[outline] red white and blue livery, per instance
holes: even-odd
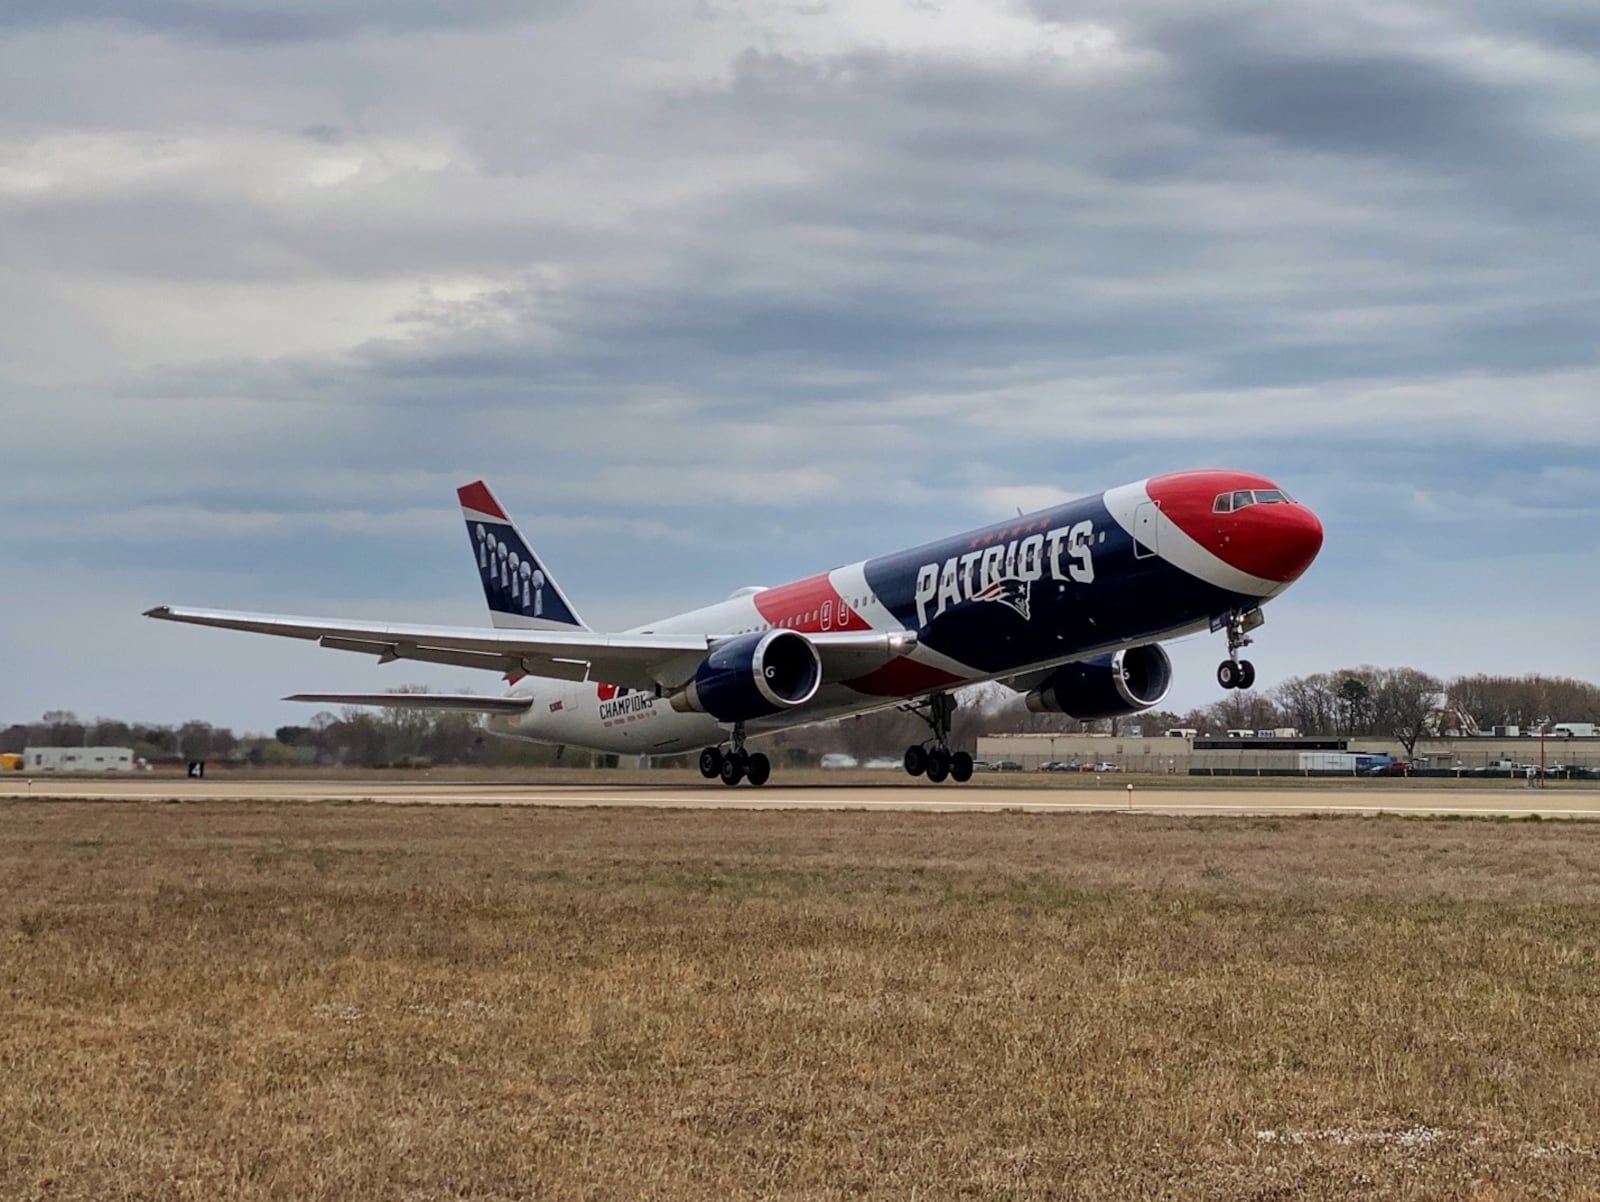
[[[997,680],[1024,694],[1030,708],[1090,719],[1134,714],[1161,702],[1171,682],[1171,663],[1160,642],[1207,629],[1226,633],[1228,653],[1216,675],[1223,688],[1250,688],[1256,672],[1239,654],[1262,619],[1261,607],[1301,576],[1320,551],[1324,532],[1315,514],[1265,477],[1234,471],[1205,470],[1158,476],[904,551],[831,569],[778,587],[741,589],[722,602],[615,633],[592,631],[491,491],[480,481],[457,490],[493,629],[394,624],[168,607],[146,611],[166,620],[312,640],[332,649],[488,670],[506,678],[510,689],[500,696],[371,693],[295,695],[294,700],[467,710],[484,713],[485,728],[496,735],[611,753],[673,755],[700,749],[701,772],[730,784],[767,782],[771,762],[746,742],[772,732],[891,706],[913,707],[928,720],[929,738],[905,750],[906,771],[935,781],[969,779],[973,760],[948,746],[955,691],[974,683]]]

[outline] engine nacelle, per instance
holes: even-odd
[[[700,665],[691,683],[670,698],[675,711],[707,713],[721,721],[737,722],[770,715],[808,702],[818,690],[822,674],[821,657],[809,639],[789,629],[744,636],[719,645]]]
[[[1025,702],[1029,711],[1064,713],[1081,721],[1127,716],[1157,705],[1167,694],[1172,680],[1171,661],[1162,647],[1153,643],[1059,668],[1039,687],[1026,695]]]

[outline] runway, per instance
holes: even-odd
[[[853,783],[731,788],[694,781],[570,784],[341,780],[33,779],[0,778],[0,798],[143,802],[363,802],[408,805],[453,805],[676,808],[742,810],[862,810],[920,812],[1022,812],[1121,811],[1177,815],[1259,816],[1309,814],[1583,818],[1600,818],[1600,789],[1563,788],[1531,789],[1518,785],[1465,789],[1419,785],[1322,788],[1261,786],[1128,788],[1121,782],[1097,787],[1047,788],[990,784],[971,786]]]

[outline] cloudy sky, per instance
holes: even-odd
[[[198,716],[256,730],[307,716],[275,698],[294,688],[493,687],[494,680],[140,619],[156,603],[478,624],[485,616],[452,488],[488,477],[593,624],[623,625],[1112,484],[1190,465],[1265,471],[1320,512],[1329,541],[1312,573],[1272,607],[1253,654],[1262,680],[1358,663],[1600,675],[1600,8],[1569,0],[1268,2],[877,0],[386,0],[10,0],[0,23],[0,722],[35,719],[47,707],[165,722]],[[1178,647],[1177,708],[1213,700],[1217,638]]]

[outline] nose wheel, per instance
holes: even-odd
[[[1217,683],[1225,690],[1239,689],[1248,690],[1255,684],[1256,673],[1252,662],[1240,658],[1240,650],[1254,642],[1248,633],[1260,625],[1264,618],[1259,608],[1242,613],[1235,612],[1228,614],[1223,625],[1227,634],[1228,658],[1220,663],[1217,670]]]
[[[1217,679],[1220,686],[1225,689],[1248,689],[1253,686],[1256,676],[1253,664],[1247,660],[1229,660],[1222,661],[1217,670]]]

